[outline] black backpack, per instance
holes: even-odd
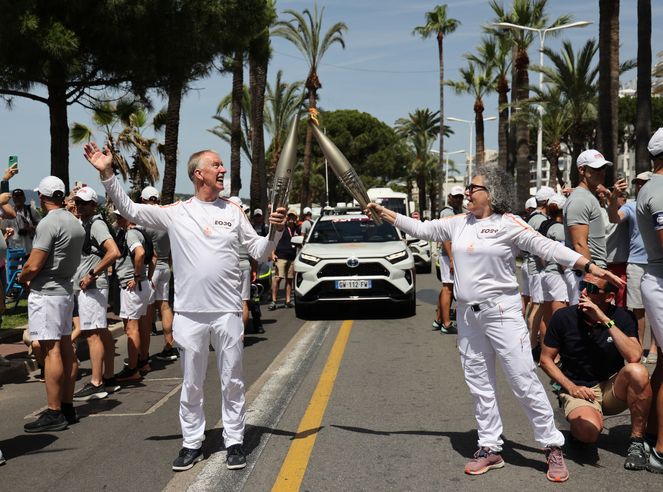
[[[554,219],[548,219],[543,222],[539,225],[538,232],[542,235],[547,237],[547,234],[552,225],[556,224],[558,222]]]
[[[105,223],[110,234],[113,240],[117,243],[117,238],[115,233],[113,227],[109,225],[107,221],[101,216],[97,216],[86,224],[84,224],[85,234],[85,238],[84,243],[82,248],[82,252],[86,255],[94,254],[102,258],[105,254],[102,245],[99,245],[99,249],[95,252],[92,251],[91,228],[94,222],[99,221],[99,220]]]
[[[139,232],[143,237],[144,243],[145,259],[144,263],[147,266],[151,260],[154,254],[154,246],[151,237],[143,230],[135,226],[132,230]],[[116,241],[121,254],[121,257],[124,258],[130,253],[126,239],[126,231],[122,230],[118,233]]]

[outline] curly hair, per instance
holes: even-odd
[[[499,167],[495,166],[488,166],[484,165],[478,167],[474,174],[483,176],[485,183],[490,195],[491,205],[493,212],[498,214],[511,213],[514,209],[514,201],[515,195],[514,178]]]

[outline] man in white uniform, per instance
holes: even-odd
[[[187,165],[188,176],[194,184],[195,196],[187,201],[159,207],[132,203],[112,172],[112,155],[107,147],[102,153],[95,143],[85,144],[85,156],[100,173],[103,185],[118,209],[133,221],[146,227],[169,231],[175,282],[174,321],[173,326],[174,338],[179,347],[183,370],[183,380],[179,412],[183,438],[183,447],[172,465],[173,471],[187,470],[203,458],[201,448],[205,430],[205,419],[203,409],[203,388],[210,343],[215,347],[221,386],[223,432],[227,455],[227,468],[238,469],[246,466],[246,459],[242,447],[245,423],[245,403],[242,358],[243,353],[239,261],[239,244],[246,246],[251,256],[257,259],[268,258],[280,236],[285,224],[285,209],[280,208],[270,214],[270,223],[278,229],[273,242],[257,234],[239,207],[218,196],[222,190],[225,170],[218,154],[207,149],[191,155]]]

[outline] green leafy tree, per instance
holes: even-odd
[[[240,100],[240,105],[241,109],[238,113],[240,118],[240,137],[239,141],[241,153],[251,165],[253,155],[251,146],[252,142],[251,136],[253,131],[252,122],[250,116],[252,103],[250,89],[246,86],[242,86],[242,97]],[[233,133],[233,120],[226,115],[227,110],[232,114],[234,110],[232,108],[234,101],[234,89],[222,99],[217,107],[217,111],[213,118],[219,123],[208,131],[217,136],[227,143],[231,144]],[[231,190],[231,195],[237,196],[238,189],[234,194]]]
[[[447,4],[438,5],[431,11],[425,14],[426,23],[422,26],[417,26],[412,33],[426,39],[435,34],[438,48],[439,72],[439,112],[440,120],[444,122],[444,42],[445,36],[454,32],[458,28],[461,23],[457,19],[447,18]],[[443,189],[443,182],[444,164],[443,160],[444,150],[444,127],[439,127],[439,168],[438,172],[440,179],[438,186],[439,191]],[[440,197],[439,208],[443,206],[444,198],[440,192]]]
[[[312,13],[309,9],[304,9],[301,13],[291,9],[287,9],[283,12],[291,18],[287,20],[278,21],[272,31],[273,35],[281,37],[289,41],[304,55],[309,68],[309,72],[305,82],[309,104],[309,108],[316,108],[318,91],[322,86],[318,74],[319,65],[324,55],[333,44],[338,44],[345,49],[345,43],[343,35],[348,29],[345,23],[339,22],[332,25],[327,31],[323,33],[323,23],[324,7],[319,10],[316,2]],[[301,183],[300,199],[302,207],[311,205],[311,197],[309,191],[309,185],[311,170],[313,129],[307,128],[304,151],[304,165]]]

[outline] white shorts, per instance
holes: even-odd
[[[649,273],[645,273],[642,278],[641,287],[642,298],[647,317],[650,323],[652,332],[656,338],[657,344],[660,347],[663,340],[663,304],[660,299],[663,299],[663,276],[655,276]]]
[[[169,298],[170,278],[171,274],[170,269],[162,268],[156,268],[152,277],[152,288],[149,300],[149,304],[152,304],[157,301],[167,301]]]
[[[520,271],[521,273],[521,295],[529,297],[530,296],[529,273],[526,259],[521,265]]]
[[[108,289],[100,289],[92,288],[93,289],[81,290],[78,294],[78,299],[80,324],[81,330],[91,330],[107,328]]]
[[[240,289],[242,301],[247,301],[250,299],[251,283],[251,268],[247,269],[240,269]]]
[[[640,286],[644,272],[644,268],[642,265],[629,263],[626,270],[627,280],[627,291],[626,295],[627,303],[627,308],[631,310],[636,309],[643,309],[644,307]]]
[[[450,269],[450,260],[448,256],[444,256],[440,255],[439,258],[440,267],[441,281],[444,284],[453,284],[454,282],[453,276]]]
[[[532,303],[536,304],[540,304],[544,302],[543,290],[541,280],[542,275],[539,273],[531,274],[530,272],[529,277],[529,286],[531,299]]]
[[[138,285],[132,292],[123,287],[120,291],[120,301],[121,305],[120,310],[120,317],[123,319],[135,320],[146,314],[150,296],[151,290],[149,281],[143,280],[140,284],[142,290],[139,290]]]
[[[568,291],[566,281],[562,274],[553,272],[543,272],[541,275],[541,279],[544,301],[549,302],[553,301],[562,302],[568,302]]]
[[[582,277],[575,274],[574,269],[567,268],[564,273],[564,277],[567,285],[568,298],[570,307],[579,303],[579,284]]]
[[[44,295],[38,292],[31,292],[28,297],[28,324],[30,339],[34,341],[41,340],[59,340],[63,337],[70,335],[72,330],[72,319],[74,304],[74,300],[73,295]]]

